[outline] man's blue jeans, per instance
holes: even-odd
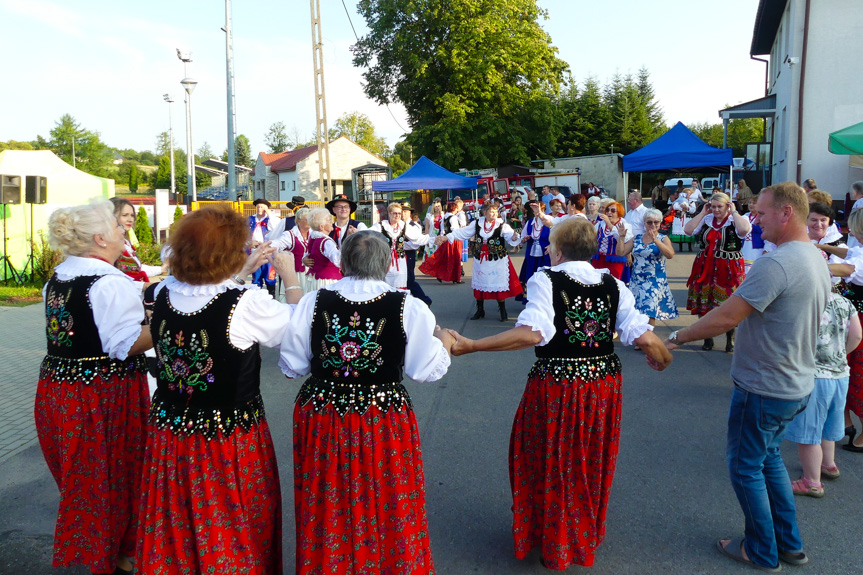
[[[795,501],[788,474],[779,451],[788,425],[807,405],[809,397],[793,400],[783,400],[757,395],[735,386],[729,412],[726,456],[732,485],[745,516],[745,550],[751,561],[763,566],[772,567],[778,566],[778,550],[794,553],[803,551],[803,544],[797,527]]]

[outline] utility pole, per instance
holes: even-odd
[[[322,38],[319,0],[310,0],[311,10],[315,90],[316,124],[319,166],[319,195],[322,200],[326,197],[334,197],[330,175],[329,140],[327,123],[322,48]],[[324,196],[325,182],[328,196]]]
[[[226,35],[226,71],[227,93],[227,117],[228,139],[227,152],[228,172],[227,179],[228,197],[234,200],[238,199],[236,195],[236,165],[234,115],[234,95],[233,91],[234,85],[231,21],[231,0],[225,0],[225,26],[224,30]]]

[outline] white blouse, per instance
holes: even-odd
[[[91,307],[103,351],[112,358],[122,360],[126,359],[132,346],[140,335],[145,315],[140,291],[131,278],[110,264],[98,259],[86,257],[70,256],[55,268],[58,279],[66,281],[82,276],[96,275],[103,276],[95,281],[89,292]],[[47,290],[43,287],[43,302]]]
[[[426,304],[408,294],[404,310],[403,324],[407,337],[404,362],[405,375],[418,382],[436,381],[444,376],[450,365],[450,357],[440,340],[432,336],[436,323],[435,317]],[[290,323],[282,341],[279,366],[288,378],[297,378],[307,375],[311,369],[311,328],[317,296],[317,291],[304,296],[296,306],[296,320]],[[321,289],[337,291],[347,300],[360,302],[370,300],[385,292],[399,291],[383,281],[356,279],[352,277],[346,277]]]
[[[422,227],[410,225],[405,230],[405,240],[410,242],[418,247],[430,245],[434,243],[434,236],[423,233]],[[371,230],[383,233],[384,231],[393,238],[397,238],[406,224],[400,220],[394,229],[388,220],[384,220],[371,226]]]
[[[849,247],[844,263],[855,266],[855,271],[846,279],[856,285],[863,285],[863,246],[858,246],[854,247]]]
[[[538,345],[542,346],[548,344],[556,333],[554,325],[554,313],[551,282],[544,273],[535,273],[527,283],[527,293],[528,303],[517,319],[516,326],[527,325],[542,335],[542,340]],[[647,331],[652,331],[653,327],[648,324],[649,318],[636,310],[634,297],[624,283],[615,279],[620,292],[615,327],[623,344],[632,345],[633,341]],[[552,271],[562,271],[574,279],[586,285],[594,285],[602,282],[602,273],[609,273],[607,269],[595,269],[589,262],[579,261],[568,261],[552,267]]]
[[[240,290],[244,291],[238,302],[231,319],[229,331],[229,340],[234,347],[245,350],[257,342],[267,347],[279,347],[287,326],[294,314],[294,305],[284,304],[273,299],[268,292],[255,285],[239,285],[229,279],[218,284],[197,285],[187,284],[170,276],[156,286],[156,295],[167,286],[170,290],[169,299],[172,307],[183,313],[196,313],[217,295],[228,290]]]
[[[495,222],[493,228],[487,232],[484,226],[486,220],[484,216],[477,220],[471,222],[465,227],[454,230],[445,236],[450,243],[455,240],[464,241],[470,240],[476,234],[477,226],[480,226],[479,236],[487,241],[494,233],[497,228],[501,227],[501,235],[509,245],[516,246],[520,244],[521,240],[521,236],[514,231],[502,218],[498,218]],[[515,233],[515,240],[511,239]]]

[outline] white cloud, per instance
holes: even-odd
[[[0,0],[0,8],[4,9],[64,33],[77,37],[83,37],[84,33],[82,28],[83,20],[80,14],[59,4],[40,0]]]

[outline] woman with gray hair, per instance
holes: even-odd
[[[632,252],[633,265],[629,288],[635,298],[635,308],[650,318],[649,324],[654,326],[657,319],[664,320],[678,318],[677,306],[667,281],[666,260],[673,258],[675,253],[670,240],[666,235],[658,232],[663,219],[662,213],[656,209],[649,209],[645,211],[643,219],[645,232],[634,237]]]
[[[125,228],[115,219],[112,203],[104,201],[54,210],[48,222],[49,244],[66,256],[43,289],[46,318],[47,353],[41,365],[34,410],[35,423],[43,455],[61,493],[54,539],[54,567],[84,564],[94,573],[132,573],[131,558],[135,551],[149,396],[143,352],[153,346],[140,295],[131,278],[112,265],[123,252]]]
[[[284,230],[285,219],[280,220],[280,226],[266,238],[272,241],[271,245],[280,251],[288,251],[292,253],[294,261],[294,268],[303,294],[316,289],[316,283],[314,278],[308,275],[303,260],[307,253],[310,239],[310,228],[308,219],[311,211],[308,207],[300,207],[295,213],[294,220],[295,226],[289,230]]]
[[[307,274],[314,279],[315,285],[314,289],[319,289],[342,278],[339,268],[340,254],[339,248],[335,240],[329,236],[333,229],[333,215],[327,208],[315,208],[309,213],[308,220],[311,231],[306,257],[306,263],[309,267]]]
[[[294,498],[297,536],[296,571],[299,575],[324,572],[357,573],[433,573],[425,505],[424,483],[418,429],[410,398],[401,381],[404,375],[418,382],[436,381],[443,377],[450,364],[449,351],[454,338],[435,325],[435,317],[423,302],[385,282],[393,250],[380,233],[366,229],[350,235],[343,241],[340,265],[344,278],[302,298],[282,341],[279,365],[289,379],[311,374],[300,389],[293,411]]]

